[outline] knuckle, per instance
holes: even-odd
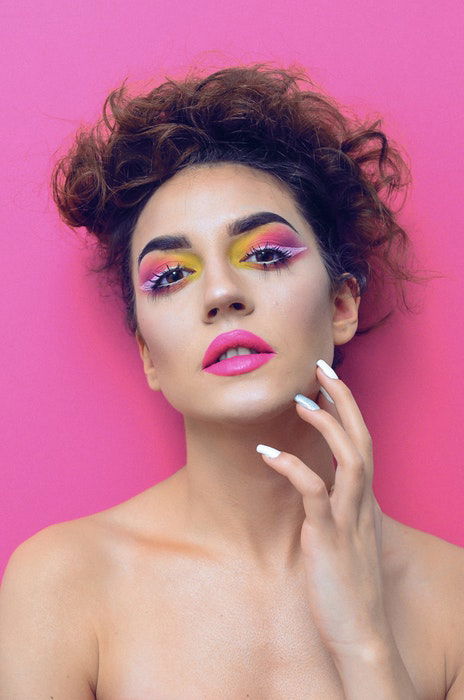
[[[371,435],[369,431],[365,429],[363,437],[363,441],[366,446],[366,447],[371,448],[373,445],[373,440]]]
[[[350,465],[350,471],[352,479],[357,483],[363,483],[365,478],[365,472],[364,463],[359,460],[355,460]]]
[[[283,460],[285,466],[292,469],[298,468],[301,464],[301,462],[298,457],[292,454],[288,453],[286,453]]]
[[[295,473],[296,470],[301,469],[302,464],[300,459],[294,455],[290,453],[282,453],[279,458],[280,460],[280,464],[286,472],[291,473]]]
[[[327,494],[327,490],[325,484],[322,480],[318,478],[313,478],[308,485],[308,491],[313,497],[317,497],[319,498]]]
[[[342,382],[340,384],[340,390],[343,396],[344,396],[349,399],[354,398],[352,393],[350,389],[347,384],[346,384]]]
[[[361,508],[359,515],[358,521],[360,526],[362,530],[372,532],[370,533],[374,534],[375,520],[374,513],[371,508]]]

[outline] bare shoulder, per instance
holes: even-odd
[[[8,585],[11,579],[22,576],[26,579],[33,577],[36,588],[40,586],[56,595],[61,591],[69,596],[74,595],[81,605],[91,611],[94,606],[97,610],[100,602],[99,597],[104,583],[111,567],[111,560],[118,548],[119,543],[130,535],[131,530],[136,530],[138,509],[137,504],[143,497],[143,493],[135,497],[105,510],[86,516],[50,525],[40,530],[24,541],[14,550],[9,559],[3,577],[2,585]]]
[[[129,584],[133,585],[133,571],[147,559],[147,553],[158,549],[156,535],[170,530],[172,526],[164,499],[159,499],[160,488],[152,488],[122,503],[95,514],[45,527],[19,545],[9,557],[0,588],[0,698],[62,697],[71,700],[93,700],[97,693],[105,603],[112,598],[115,582],[127,583],[125,576],[130,578]]]
[[[160,530],[164,522],[172,528],[173,524],[172,514],[168,522],[167,511],[173,508],[171,501],[165,503],[164,495],[166,480],[122,502],[101,511],[82,517],[48,526],[42,529],[20,544],[11,555],[4,576],[10,576],[12,570],[20,567],[22,563],[40,576],[47,578],[49,584],[78,587],[90,594],[93,589],[97,593],[98,582],[104,578],[107,567],[111,565],[111,561],[126,542],[135,543],[151,537]]]
[[[389,550],[396,553],[401,559],[405,559],[413,564],[412,572],[416,575],[422,573],[426,578],[424,582],[428,581],[435,586],[442,586],[449,589],[450,594],[460,592],[455,587],[457,583],[462,582],[464,575],[464,548],[443,539],[435,535],[419,530],[395,520],[384,514],[383,517],[385,532],[387,536],[387,546]]]
[[[424,601],[423,614],[432,617],[436,622],[437,637],[443,638],[444,651],[446,662],[447,681],[450,686],[461,673],[464,682],[464,636],[463,632],[464,622],[464,549],[435,535],[421,531],[390,518],[384,515],[385,530],[387,534],[387,546],[393,558],[397,557],[399,561],[409,563],[404,568],[407,572],[406,579],[411,595]]]
[[[81,518],[46,526],[24,541],[14,550],[9,559],[5,572],[4,579],[8,578],[13,570],[18,572],[23,567],[28,567],[31,574],[37,577],[36,582],[42,581],[53,588],[64,586],[68,588],[72,581],[74,589],[78,587],[84,582],[87,586],[93,570],[98,561],[97,551],[96,526],[93,515]]]
[[[409,526],[394,519],[384,513],[383,520],[385,531],[388,537],[394,538],[397,547],[404,547],[404,552],[410,554],[412,550],[425,557],[450,557],[450,563],[455,562],[459,569],[459,562],[464,556],[464,548],[447,541],[437,536]]]
[[[91,528],[78,520],[47,526],[20,544],[11,555],[4,573],[0,593],[0,696],[5,697],[30,697],[49,696],[51,688],[59,695],[69,698],[93,698],[98,672],[98,641],[94,626],[94,610],[97,603],[94,548],[91,544]]]

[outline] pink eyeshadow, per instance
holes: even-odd
[[[286,229],[279,230],[279,229],[268,232],[263,232],[252,238],[253,244],[273,243],[279,245],[291,247],[300,247],[304,245],[300,238]]]
[[[149,280],[156,274],[161,274],[169,266],[174,266],[178,264],[181,260],[173,260],[172,257],[166,257],[161,259],[157,258],[155,262],[155,260],[148,260],[144,263],[142,263],[139,273],[139,278],[141,285]]]

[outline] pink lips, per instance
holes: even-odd
[[[245,330],[235,329],[236,330],[221,334],[214,339],[208,347],[205,353],[202,364],[203,369],[208,372],[219,375],[235,375],[251,371],[257,368],[274,357],[276,353],[270,345],[257,335]],[[248,355],[239,355],[217,362],[218,357],[229,349],[238,346],[250,348],[259,352]]]

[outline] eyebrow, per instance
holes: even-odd
[[[231,237],[236,236],[263,225],[274,222],[282,223],[290,227],[299,235],[299,232],[285,219],[281,216],[272,212],[264,211],[240,218],[229,223],[226,228],[227,234]],[[165,235],[154,238],[145,245],[138,257],[138,267],[144,256],[154,250],[191,249],[192,246],[188,237],[181,233],[175,234]]]

